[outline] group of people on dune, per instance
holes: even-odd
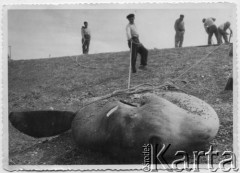
[[[127,18],[129,22],[126,27],[126,32],[128,43],[128,45],[131,51],[131,65],[132,73],[136,73],[136,64],[137,54],[138,52],[141,56],[140,67],[138,68],[142,70],[146,69],[147,64],[148,52],[148,51],[139,40],[139,35],[137,29],[137,28],[134,22],[135,18],[135,14],[128,14]],[[210,18],[206,18],[202,19],[202,21],[204,25],[205,31],[207,32],[208,36],[208,45],[212,45],[212,36],[215,35],[217,42],[217,44],[222,44],[222,38],[224,39],[225,43],[229,43],[229,38],[231,37],[228,38],[229,33],[226,31],[229,30],[230,32],[230,37],[232,34],[232,30],[230,27],[230,22],[228,21],[224,23],[217,27],[215,23],[216,19],[211,17]],[[175,34],[175,47],[182,47],[184,38],[185,30],[184,20],[184,16],[182,13],[179,18],[175,21],[174,28],[176,33]],[[88,54],[89,50],[91,35],[90,31],[88,27],[88,22],[85,21],[83,26],[81,30],[82,36],[82,48],[83,54]]]

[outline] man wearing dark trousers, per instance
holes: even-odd
[[[183,18],[184,20],[184,14],[183,16],[181,13],[180,18],[178,18],[175,22],[174,27],[176,32],[175,37],[175,45],[176,49],[178,47],[182,47],[182,43],[183,44],[185,29],[184,24]]]
[[[83,54],[88,54],[89,50],[90,41],[91,37],[90,31],[88,27],[88,22],[85,21],[84,23],[84,27],[83,25],[81,30],[82,38],[82,48]]]
[[[131,64],[132,72],[135,73],[136,73],[136,64],[137,54],[138,52],[141,56],[141,60],[139,69],[143,69],[142,70],[146,69],[148,53],[148,50],[140,43],[139,39],[139,35],[137,31],[136,24],[135,26],[134,21],[135,17],[134,14],[129,14],[127,17],[128,21],[129,19],[129,23],[126,27],[126,32],[128,41],[128,45],[131,50]]]
[[[205,19],[205,17],[202,21],[204,24],[205,31],[207,32],[208,36],[208,45],[212,45],[212,37],[214,33],[217,41],[217,44],[221,43],[219,41],[218,31],[217,27],[214,22],[215,22],[216,19],[214,18],[209,18]]]

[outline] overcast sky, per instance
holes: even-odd
[[[147,49],[160,48],[170,48],[174,46],[174,23],[180,14],[185,14],[184,18],[186,31],[183,46],[188,46],[203,45],[207,43],[207,35],[203,27],[202,18],[212,17],[216,18],[216,24],[219,25],[227,21],[229,21],[234,24],[234,16],[235,12],[231,5],[222,3],[220,4],[210,4],[206,5],[193,4],[187,7],[183,5],[179,6],[173,4],[166,6],[160,4],[154,6],[154,10],[147,6],[135,6],[131,5],[125,6],[120,6],[114,9],[109,6],[107,10],[96,6],[90,8],[83,5],[79,8],[67,8],[51,7],[47,9],[44,6],[38,9],[10,9],[8,12],[8,44],[12,49],[12,59],[27,59],[48,58],[50,54],[52,57],[78,55],[82,54],[81,45],[81,28],[84,21],[88,21],[92,35],[92,39],[90,45],[90,53],[113,52],[128,50],[125,28],[128,23],[126,15],[133,12],[136,16],[135,23],[138,29],[140,36],[140,40]],[[235,27],[232,26],[234,32]],[[216,43],[215,37],[214,42]]]

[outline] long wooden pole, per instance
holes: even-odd
[[[131,72],[132,68],[131,70],[132,66],[131,68],[132,64],[132,61],[131,63],[132,57],[132,42],[131,40],[130,53],[130,59],[129,68],[129,72],[128,85],[128,90],[130,88],[131,76]]]

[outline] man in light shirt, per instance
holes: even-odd
[[[208,33],[208,45],[211,45],[212,43],[212,38],[213,34],[215,35],[217,42],[218,45],[219,43],[218,32],[217,27],[214,22],[216,19],[214,18],[209,18],[205,19],[205,17],[202,21],[204,24],[205,31]]]
[[[83,54],[88,54],[89,50],[90,41],[91,37],[90,31],[88,27],[88,22],[85,21],[84,23],[84,27],[83,25],[81,30],[82,38],[82,48]]]
[[[183,18],[184,20],[184,15],[180,15],[180,19],[179,17],[175,22],[175,23],[174,27],[176,32],[175,37],[175,47],[182,47],[183,42],[184,38],[185,28]]]
[[[139,35],[135,23],[134,25],[134,21],[135,17],[134,14],[129,14],[127,17],[128,21],[129,19],[129,23],[126,27],[126,32],[128,41],[128,45],[131,50],[131,64],[132,72],[135,73],[136,73],[136,64],[137,54],[138,52],[141,56],[141,61],[139,69],[143,69],[142,70],[146,69],[148,53],[148,50],[140,43],[139,39]]]
[[[227,34],[227,29],[229,29],[230,33],[231,36],[232,34],[232,29],[230,27],[231,23],[227,21],[227,22],[224,23],[218,27],[219,41],[221,45],[222,43],[222,36],[223,38],[225,42],[225,43],[229,43],[228,36],[226,36],[230,34],[228,32]]]

